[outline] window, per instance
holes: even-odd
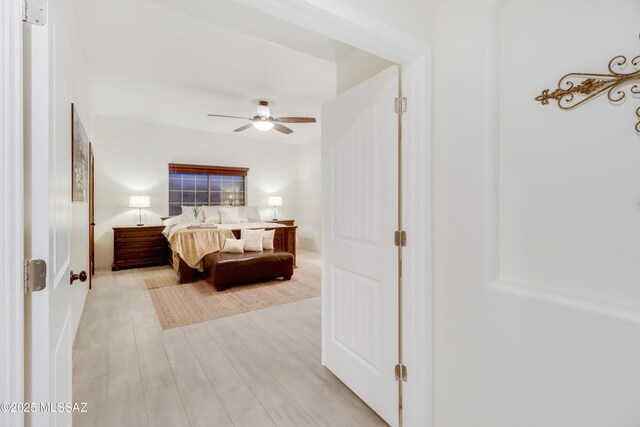
[[[248,168],[175,164],[169,164],[169,216],[182,214],[181,206],[190,206],[197,205],[212,206],[221,205],[244,206],[246,198],[246,179]]]

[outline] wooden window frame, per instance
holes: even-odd
[[[190,164],[168,163],[168,169],[169,177],[172,173],[183,174],[205,175],[209,177],[213,175],[224,176],[229,176],[243,177],[243,186],[242,195],[243,199],[242,204],[237,206],[246,206],[248,197],[247,192],[247,181],[249,168],[224,166],[196,165]],[[171,212],[172,206],[177,204],[175,203],[171,204],[171,194],[172,190],[169,189],[168,194],[169,198],[168,205],[169,212]],[[220,204],[211,204],[210,199],[206,205],[207,206],[228,206],[222,203]],[[211,197],[211,191],[207,191],[209,197]],[[199,204],[196,197],[195,204]],[[221,192],[222,197],[225,192]],[[199,205],[205,206],[203,203]]]
[[[248,176],[249,168],[239,167],[219,166],[197,165],[173,163],[168,163],[169,173],[201,174],[214,175]]]

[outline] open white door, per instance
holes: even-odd
[[[25,143],[28,148],[25,162],[27,205],[26,220],[28,257],[43,260],[47,262],[47,284],[44,290],[29,295],[27,299],[27,324],[25,332],[27,343],[27,401],[57,404],[72,402],[72,340],[70,322],[70,282],[71,160],[71,109],[69,73],[70,59],[64,55],[64,46],[69,46],[64,23],[58,21],[57,8],[62,7],[60,2],[48,2],[48,14],[45,26],[25,25],[25,120],[26,124]],[[43,411],[39,410],[31,415],[31,424],[35,426],[71,426],[72,414],[67,412]]]
[[[398,117],[394,110],[394,103],[399,91],[398,66],[393,66],[342,94],[323,106],[322,114],[322,189],[323,223],[322,234],[322,362],[390,425],[399,425],[399,394],[394,371],[398,358],[398,251],[394,244],[394,234],[398,225]]]
[[[23,263],[23,219],[24,215],[23,180],[23,132],[22,109],[23,98],[22,87],[22,19],[19,1],[1,1],[0,6],[0,197],[1,202],[0,207],[0,404],[24,402],[24,329],[24,320]],[[24,425],[24,413],[6,411],[13,408],[2,407],[0,411],[0,427],[20,427]]]

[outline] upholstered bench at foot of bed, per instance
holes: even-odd
[[[205,274],[209,282],[219,291],[227,289],[230,285],[251,283],[281,277],[285,280],[289,280],[293,274],[294,262],[294,256],[290,253],[282,251],[266,250],[262,252],[246,252],[242,254],[223,253],[217,252],[206,255],[203,262]]]

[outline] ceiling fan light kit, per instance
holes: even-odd
[[[252,126],[261,131],[267,131],[273,129],[287,135],[293,133],[293,130],[279,123],[315,123],[316,119],[313,117],[272,117],[270,114],[270,110],[267,101],[259,101],[259,105],[257,107],[257,115],[252,118],[247,117],[211,114],[207,116],[215,117],[232,118],[245,119],[250,121],[250,123],[234,130],[234,132],[240,132],[252,127]]]
[[[267,131],[273,128],[275,124],[271,121],[267,119],[255,119],[252,124],[255,128],[261,131]]]

